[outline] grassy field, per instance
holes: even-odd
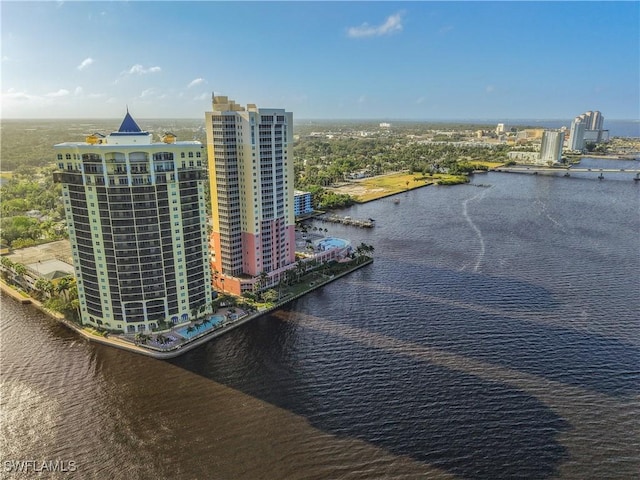
[[[494,168],[505,165],[504,164],[504,162],[500,162],[480,161],[471,161],[469,162],[475,165],[481,165],[486,166],[489,168]]]
[[[359,203],[363,203],[405,191],[444,181],[449,182],[464,183],[467,177],[443,174],[435,174],[432,176],[423,177],[419,174],[402,173],[397,173],[369,178],[330,189],[338,193],[346,193],[356,198]]]

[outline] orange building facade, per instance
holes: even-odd
[[[223,96],[213,96],[212,111],[205,114],[212,217],[212,229],[210,244],[214,288],[222,292],[238,295],[255,289],[258,281],[260,288],[266,288],[279,282],[281,274],[293,266],[295,258],[294,174],[292,153],[293,131],[293,115],[283,109],[259,108],[252,104],[243,107]]]

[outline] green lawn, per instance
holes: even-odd
[[[394,174],[370,178],[357,183],[361,186],[367,188],[369,192],[362,194],[356,196],[357,201],[362,203],[431,184],[435,184],[440,181],[444,181],[448,183],[465,183],[467,178],[463,176],[444,174],[436,174],[424,177],[418,173],[413,174],[407,173],[398,173]]]

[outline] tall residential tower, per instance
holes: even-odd
[[[600,111],[588,111],[574,118],[571,129],[570,145],[573,150],[582,150],[586,143],[594,143],[607,142],[609,139],[609,131],[603,128],[604,118]],[[574,125],[576,125],[576,131],[574,137]]]
[[[557,163],[561,161],[565,134],[563,131],[553,130],[545,130],[543,134],[539,158],[541,162],[548,162]]]
[[[583,116],[579,116],[574,119],[571,125],[570,131],[569,144],[570,142],[569,149],[575,151],[582,151],[585,143],[584,140],[586,128],[586,123],[582,117]]]
[[[95,134],[87,137],[85,142],[69,142],[55,145],[59,172],[54,173],[54,181],[61,183],[77,281],[82,324],[128,333],[149,331],[167,325],[187,322],[198,313],[210,312],[212,295],[204,193],[205,169],[202,143],[196,141],[178,142],[174,134],[165,134],[161,142],[153,143],[151,134],[141,130],[128,112],[118,130],[106,136]]]
[[[262,287],[278,282],[282,273],[295,263],[294,173],[292,153],[293,131],[293,117],[291,112],[274,108],[260,108],[252,104],[243,107],[224,96],[213,96],[212,111],[205,114],[213,228],[211,239],[211,259],[214,282],[217,289],[238,295],[255,288],[257,282]]]

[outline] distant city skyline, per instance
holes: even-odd
[[[211,105],[212,92],[232,98],[248,98],[263,108],[278,107],[294,112],[294,119],[402,119],[407,120],[572,119],[581,112],[600,109],[607,119],[640,119],[640,4],[636,2],[168,2],[4,2],[0,2],[2,46],[1,93],[1,118],[121,118],[127,106],[139,118],[202,118]]]

